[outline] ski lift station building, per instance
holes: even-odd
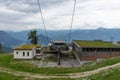
[[[82,60],[94,60],[103,58],[107,58],[116,56],[120,56],[120,46],[118,44],[114,44],[111,42],[102,41],[98,40],[91,41],[83,40],[73,40],[72,44],[73,42],[72,49],[73,47],[73,52],[75,52],[81,61]]]

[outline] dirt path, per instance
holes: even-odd
[[[67,74],[67,76],[47,76],[38,74],[30,73],[26,72],[16,71],[9,69],[0,67],[0,72],[2,72],[12,74],[16,76],[22,76],[34,78],[78,78],[87,76],[98,73],[99,71],[103,71],[108,69],[120,66],[120,63],[119,63],[112,65],[100,68],[95,70],[89,71],[84,72],[76,73]]]

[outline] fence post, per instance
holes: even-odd
[[[112,48],[110,51],[110,55],[108,56],[112,57]]]
[[[97,61],[98,61],[98,57],[97,50],[95,50],[96,60]]]

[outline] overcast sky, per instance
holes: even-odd
[[[77,1],[75,14],[73,26],[73,29],[95,29],[100,27],[107,28],[120,28],[120,0],[75,0]],[[6,30],[19,31],[31,29],[43,29],[43,26],[37,3],[37,0],[0,0],[0,30]],[[71,18],[73,8],[74,0],[40,0],[41,7],[42,9],[45,22],[47,30],[59,30],[64,29],[62,30],[68,29],[70,28]]]

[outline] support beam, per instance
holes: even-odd
[[[60,53],[61,55],[61,51],[62,50],[58,49],[58,65],[62,64],[61,63],[60,59],[61,57]]]
[[[78,61],[81,66],[81,62],[80,59],[74,51],[73,52],[73,53]]]

